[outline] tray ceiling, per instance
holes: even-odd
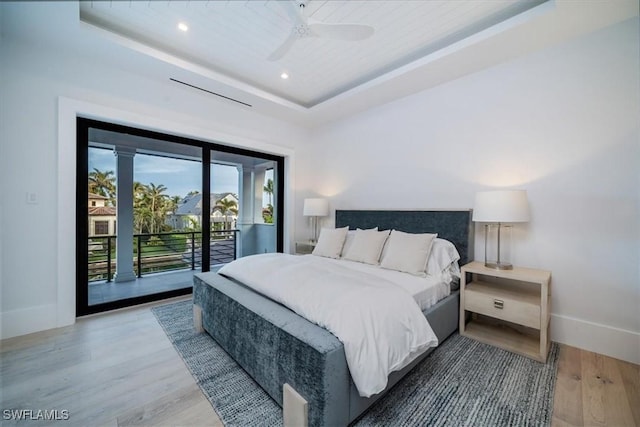
[[[293,25],[291,17],[298,7],[296,1],[88,1],[80,3],[80,18],[84,22],[115,34],[122,38],[204,68],[237,88],[282,99],[304,108],[310,108],[381,77],[461,40],[515,16],[540,4],[546,0],[519,0],[482,1],[474,0],[440,1],[359,1],[315,0],[307,1],[303,12],[311,19],[326,23],[356,23],[375,27],[375,33],[365,40],[347,41],[310,37],[299,39],[285,56],[276,61],[268,61],[268,57],[291,33]],[[188,25],[188,32],[178,29],[180,22]],[[281,79],[281,73],[288,73],[289,79]]]

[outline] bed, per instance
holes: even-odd
[[[264,390],[282,407],[285,425],[345,426],[354,421],[434,349],[429,349],[402,369],[391,373],[384,390],[370,397],[362,397],[354,385],[347,363],[343,343],[334,335],[283,306],[240,283],[216,273],[198,273],[194,278],[194,323],[196,328],[208,332]],[[470,211],[381,211],[337,210],[335,221],[336,228],[365,229],[377,227],[381,230],[393,229],[411,233],[435,233],[454,244],[460,256],[460,265],[472,260],[473,236]],[[458,328],[459,294],[454,290],[450,295],[423,311],[440,343]]]

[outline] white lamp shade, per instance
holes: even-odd
[[[320,217],[323,216],[327,216],[329,212],[328,200],[320,198],[309,198],[304,200],[304,204],[303,213],[304,216],[316,216]]]
[[[517,222],[526,222],[530,220],[529,207],[525,190],[500,190],[498,191],[488,191],[476,193],[475,203],[473,213],[473,221],[478,222],[502,222],[506,223]]]

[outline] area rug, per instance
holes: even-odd
[[[375,426],[548,426],[551,422],[555,381],[559,349],[557,344],[552,343],[546,365],[541,363],[461,336],[456,333],[448,339],[414,369],[355,423],[357,427]],[[200,387],[226,426],[282,426],[282,409],[230,358],[207,333],[195,333],[193,325],[192,301],[183,301],[152,308],[153,312]]]

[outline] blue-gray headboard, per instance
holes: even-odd
[[[336,228],[348,226],[352,229],[360,228],[365,229],[377,227],[381,230],[392,229],[410,233],[437,233],[439,237],[451,241],[456,247],[460,255],[460,266],[473,261],[474,239],[472,216],[472,210],[397,211],[385,210],[336,210],[335,224]]]

